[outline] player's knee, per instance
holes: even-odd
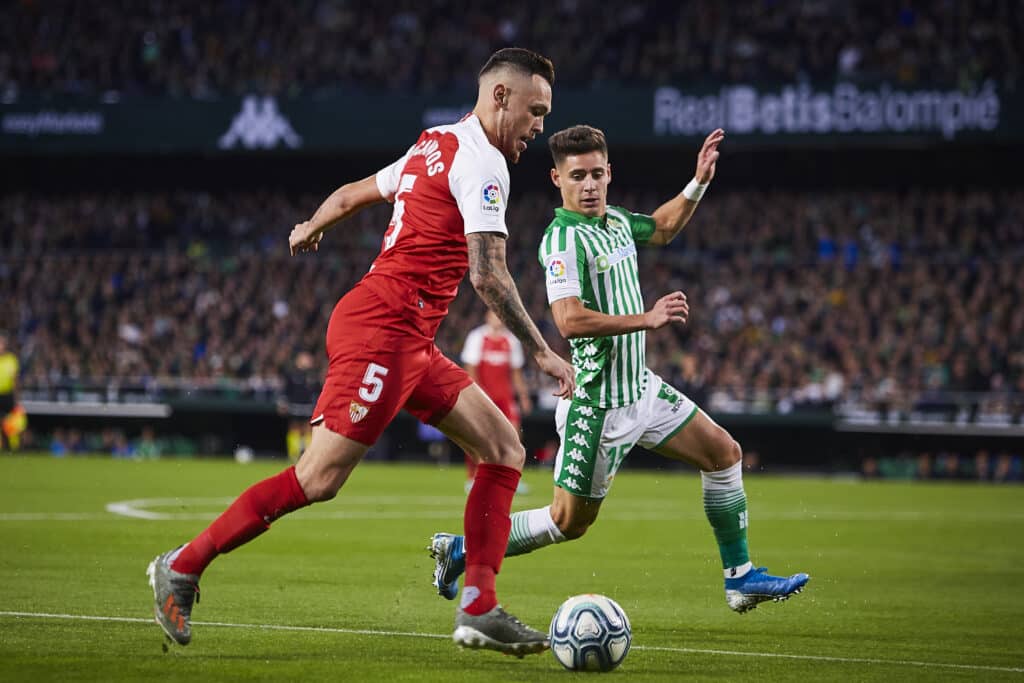
[[[556,503],[551,506],[550,511],[553,521],[566,540],[574,540],[583,536],[594,522],[596,520],[586,515],[581,515],[575,512],[570,508],[560,506]]]
[[[723,442],[722,446],[718,449],[719,451],[716,464],[722,469],[726,469],[733,466],[742,460],[742,449],[739,443],[730,436],[727,435]]]
[[[295,470],[300,485],[309,503],[325,502],[335,498],[351,471],[352,467],[326,467],[302,468],[300,460],[300,466]]]
[[[329,477],[317,477],[304,484],[302,488],[309,502],[314,503],[328,501],[336,497],[342,485]]]
[[[483,453],[481,453],[481,459],[487,462],[514,468],[521,471],[525,463],[525,449],[516,437],[515,439],[505,440],[497,440]]]
[[[588,521],[571,520],[563,525],[559,525],[560,530],[567,541],[575,540],[584,536],[592,523]]]
[[[708,463],[710,471],[721,471],[731,467],[742,460],[742,450],[739,443],[723,430],[719,436],[711,440],[707,452]]]

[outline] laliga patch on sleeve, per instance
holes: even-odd
[[[490,217],[496,217],[502,212],[502,200],[500,188],[496,180],[490,180],[483,183],[481,194],[481,209],[484,215]]]
[[[545,267],[547,278],[547,284],[552,285],[565,284],[568,282],[567,277],[567,265],[564,259],[559,256],[550,256],[545,263]]]

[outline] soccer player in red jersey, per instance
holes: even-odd
[[[492,55],[480,72],[477,104],[459,123],[427,129],[403,157],[370,177],[340,187],[325,200],[310,220],[295,226],[288,239],[291,252],[315,251],[326,230],[365,207],[384,201],[394,202],[393,215],[379,254],[365,277],[336,304],[325,336],[330,365],[312,419],[312,441],[296,465],[247,489],[232,505],[190,543],[154,558],[148,571],[154,592],[156,619],[168,636],[183,646],[191,641],[190,617],[201,574],[213,559],[255,538],[285,513],[334,497],[367,450],[402,408],[441,431],[480,462],[475,484],[466,502],[464,521],[467,550],[466,584],[456,614],[455,643],[467,647],[492,649],[518,656],[547,648],[547,635],[522,624],[498,605],[495,584],[509,536],[511,503],[525,458],[516,430],[463,370],[440,353],[433,338],[467,269],[476,292],[523,344],[540,369],[558,381],[557,395],[568,397],[575,388],[572,366],[551,350],[526,312],[507,267],[505,211],[509,196],[508,162],[516,163],[530,140],[543,131],[543,120],[550,110],[554,70],[548,59],[524,49],[506,48]]]
[[[485,324],[471,330],[466,339],[461,355],[461,360],[467,372],[518,431],[521,425],[521,414],[528,414],[532,408],[530,396],[521,370],[524,364],[524,355],[521,343],[507,330],[493,311],[488,310],[485,317]],[[477,469],[477,462],[466,453],[465,459],[467,472],[467,492],[472,485]],[[520,482],[519,492],[524,492],[524,484]]]

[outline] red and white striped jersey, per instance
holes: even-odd
[[[509,194],[509,176],[507,163],[500,151],[489,142],[478,118],[471,113],[457,123],[426,129],[404,156],[376,174],[376,183],[383,197],[394,202],[394,211],[379,254],[363,281],[401,310],[408,309],[421,323],[421,330],[432,337],[447,311],[468,268],[467,235],[474,232],[495,232],[507,235],[505,215]]]

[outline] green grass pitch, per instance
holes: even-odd
[[[164,636],[151,620],[152,596],[143,572],[152,556],[191,537],[248,484],[282,469],[282,463],[172,460],[141,462],[37,457],[0,457],[0,681],[236,680],[300,681],[558,681],[589,675],[564,672],[549,653],[518,660],[490,652],[461,651],[450,642],[454,605],[436,596],[429,582],[432,565],[424,549],[432,531],[461,529],[462,468],[364,463],[336,500],[285,517],[267,535],[215,561],[204,577],[191,646],[164,651]],[[776,573],[806,571],[813,577],[806,591],[783,604],[768,603],[742,617],[726,608],[716,548],[703,514],[697,475],[625,469],[619,476],[594,529],[580,540],[504,561],[498,596],[509,610],[535,627],[545,628],[558,604],[569,595],[592,591],[607,594],[623,605],[633,624],[633,649],[620,669],[605,676],[622,681],[823,680],[1024,680],[1024,489],[1017,486],[873,483],[812,478],[747,477],[753,559]],[[514,510],[549,502],[549,473],[529,469],[530,495],[516,497]]]

